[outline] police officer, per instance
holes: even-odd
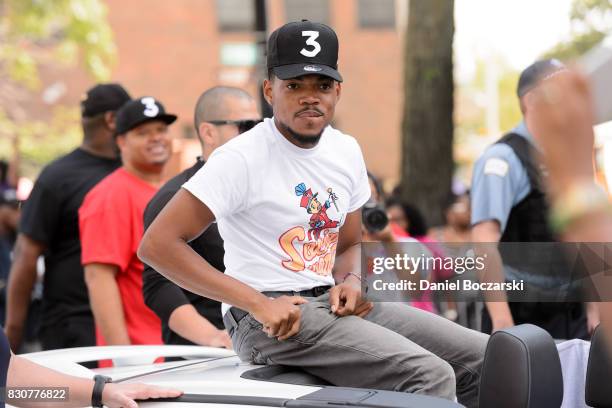
[[[517,126],[488,148],[476,162],[473,173],[471,196],[472,200],[471,220],[473,240],[477,242],[555,242],[556,238],[548,223],[549,210],[542,184],[543,170],[535,159],[539,151],[537,137],[533,135],[522,120]],[[482,318],[482,331],[487,333],[516,324],[531,323],[541,326],[556,338],[587,338],[591,329],[599,322],[596,305],[573,302],[487,302]],[[530,113],[525,99],[541,82],[565,69],[562,63],[554,59],[537,61],[523,71],[518,81],[517,92],[523,117],[527,118]],[[503,271],[505,280],[523,279],[528,287],[545,287],[558,286],[553,280],[560,276],[521,271],[510,267],[505,256]],[[502,272],[502,265],[499,253],[496,248],[489,258],[489,268]],[[521,251],[528,250],[522,246]],[[500,250],[507,247],[500,246]]]

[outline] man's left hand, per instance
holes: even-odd
[[[330,296],[329,300],[332,312],[339,316],[344,316],[355,315],[361,317],[365,316],[373,309],[373,303],[364,300],[361,295],[361,288],[348,282],[344,282],[335,286],[330,289]]]
[[[226,330],[217,330],[215,334],[208,340],[208,345],[211,347],[216,347],[221,348],[232,349],[232,344],[230,336]]]

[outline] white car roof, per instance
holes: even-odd
[[[243,373],[265,366],[255,366],[241,362],[237,355],[231,350],[196,346],[107,346],[56,350],[20,355],[29,360],[64,373],[91,379],[96,374],[103,374],[111,377],[114,382],[138,382],[180,389],[186,394],[181,398],[187,402],[164,401],[139,402],[140,406],[150,408],[183,408],[198,407],[231,408],[264,406],[301,408],[318,406],[325,407],[331,404],[358,407],[408,408],[412,407],[429,408],[449,408],[462,406],[449,401],[431,397],[385,391],[291,384],[262,380],[242,378]],[[89,369],[79,364],[90,361],[107,360],[114,360],[114,368]],[[159,357],[184,357],[182,361],[170,361],[162,363],[152,363]]]
[[[224,349],[194,346],[107,346],[103,347],[90,347],[55,350],[26,354],[20,356],[42,365],[68,374],[91,379],[96,374],[108,375],[116,382],[138,382],[180,389],[189,394],[225,395],[286,398],[291,400],[321,389],[316,387],[265,382],[239,378],[243,372],[253,369],[252,365],[242,363],[233,351]],[[143,403],[138,404],[149,407],[164,407],[215,406],[227,408],[225,404],[177,403],[164,402],[154,403]],[[78,363],[112,358],[115,366],[111,368],[88,369]],[[182,357],[187,360],[152,364],[160,356],[167,357]]]

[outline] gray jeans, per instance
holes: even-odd
[[[310,302],[301,306],[301,317],[299,333],[283,342],[269,337],[262,331],[262,325],[249,314],[236,323],[229,311],[224,317],[224,322],[230,333],[235,351],[243,361],[259,364],[296,366],[337,386],[358,387],[406,392],[436,396],[452,400],[457,395],[459,402],[469,407],[476,407],[478,403],[478,384],[488,336],[462,327],[439,316],[400,303],[376,303],[372,311],[364,318],[353,316],[339,317],[330,311],[329,293],[315,298],[307,298]]]

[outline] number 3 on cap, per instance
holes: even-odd
[[[145,97],[141,99],[141,103],[145,106],[145,110],[143,112],[144,115],[148,117],[155,117],[159,113],[159,109],[155,102],[155,99],[151,97]]]
[[[304,48],[299,52],[306,57],[315,57],[321,50],[321,45],[315,41],[319,35],[319,31],[302,31],[302,37],[309,37],[304,44],[314,47],[311,51]]]

